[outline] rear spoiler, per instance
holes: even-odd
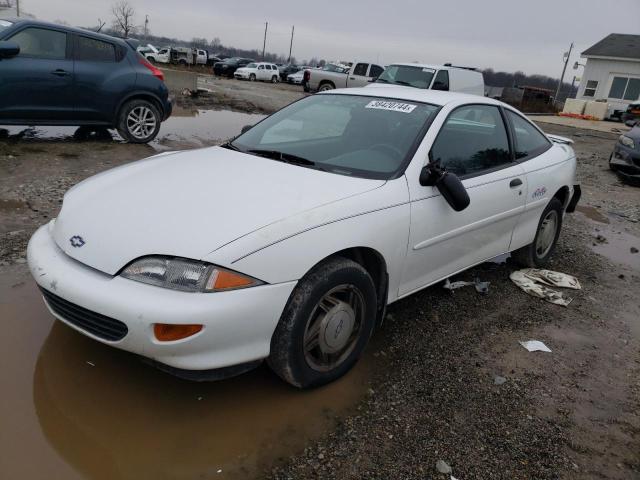
[[[552,142],[562,144],[572,144],[575,142],[574,141],[568,138],[560,136],[550,134],[546,134],[547,136]]]

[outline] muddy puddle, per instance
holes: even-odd
[[[158,150],[163,150],[180,146],[204,146],[227,139],[239,134],[243,126],[253,124],[263,119],[264,115],[238,112],[227,110],[209,110],[187,109],[176,106],[172,115],[169,119],[162,123],[160,131],[156,139],[148,145]],[[0,140],[19,141],[77,141],[124,142],[116,130],[100,128],[49,126],[26,127],[22,126],[0,126]]]
[[[89,339],[53,319],[46,309],[31,279],[24,273],[20,276],[0,278],[0,318],[4,327],[0,342],[0,383],[4,386],[0,403],[0,477],[10,479],[135,479],[256,478],[277,462],[303,449],[306,442],[333,427],[339,416],[348,413],[366,393],[374,358],[364,358],[354,370],[338,382],[312,391],[300,392],[284,384],[265,367],[233,379],[211,383],[195,383],[177,379],[141,363],[137,358]]]

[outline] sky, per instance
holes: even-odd
[[[640,34],[640,0],[390,0],[386,1],[356,0],[267,0],[129,0],[136,13],[136,23],[142,24],[148,14],[150,33],[189,40],[194,37],[219,38],[224,45],[262,50],[265,22],[269,22],[266,51],[288,55],[291,27],[295,25],[293,55],[299,60],[315,57],[330,60],[363,60],[387,64],[394,62],[413,61],[435,64],[446,63],[507,71],[522,71],[528,74],[537,73],[559,78],[562,68],[562,58],[571,43],[575,43],[566,76],[580,75],[571,68],[581,52],[610,33]],[[48,21],[62,20],[74,26],[95,26],[100,18],[110,24],[112,0],[20,0],[22,10]]]

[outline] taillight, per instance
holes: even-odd
[[[311,74],[309,70],[305,70],[303,76],[303,81],[308,82],[310,80],[310,76]]]
[[[140,57],[139,60],[140,63],[152,72],[152,75],[164,82],[164,75],[162,71],[153,65],[147,60],[143,57]]]

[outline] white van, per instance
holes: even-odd
[[[397,63],[388,65],[385,69],[370,87],[376,87],[390,84],[407,86],[417,88],[459,92],[484,96],[484,82],[482,72],[469,68],[452,66],[448,64],[439,66],[413,63]]]

